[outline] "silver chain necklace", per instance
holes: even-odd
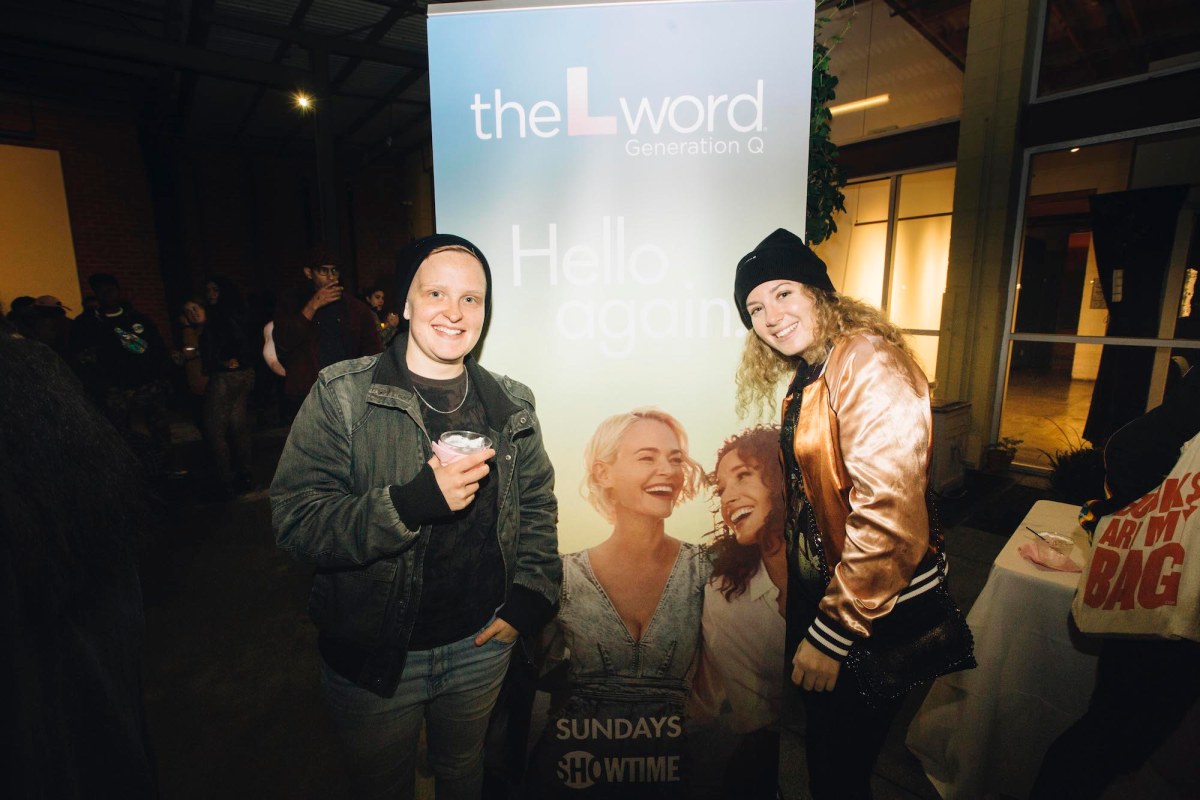
[[[464,371],[464,377],[465,385],[463,397],[458,405],[452,409],[445,411],[438,409],[431,404],[418,392],[414,384],[413,391],[418,397],[428,408],[436,413],[446,415],[455,413],[461,409],[465,402],[469,393],[469,374]]]

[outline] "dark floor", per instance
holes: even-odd
[[[199,479],[203,458],[200,443],[178,424],[179,454],[192,473],[165,488],[164,525],[146,559],[144,579],[147,608],[146,688],[150,730],[158,758],[163,798],[346,798],[345,770],[329,732],[318,695],[315,633],[305,611],[311,571],[275,549],[265,489],[227,503],[205,503]],[[1031,504],[1045,495],[1036,479],[970,474],[963,491],[941,499],[948,549],[954,564],[952,590],[966,611],[982,587],[994,556]],[[904,729],[924,693],[911,697],[876,769],[875,787],[878,798],[937,798],[935,791],[903,744]],[[783,783],[787,798],[806,798],[801,729],[785,735]],[[255,437],[255,479],[260,486],[267,486],[287,431],[270,428]]]

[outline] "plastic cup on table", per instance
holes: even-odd
[[[460,430],[454,430],[443,433],[438,440],[432,442],[432,449],[444,466],[471,453],[490,448],[493,444],[490,438],[481,434],[470,431]]]

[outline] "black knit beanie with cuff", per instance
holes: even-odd
[[[829,278],[826,265],[799,237],[787,230],[780,228],[773,232],[738,262],[736,271],[734,294],[735,306],[744,325],[749,330],[752,326],[751,317],[746,308],[747,297],[752,290],[762,283],[773,280],[789,280],[831,292],[836,291]]]

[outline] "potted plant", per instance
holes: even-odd
[[[1051,419],[1063,437],[1067,449],[1058,449],[1052,454],[1045,450],[1039,451],[1047,458],[1050,468],[1050,487],[1054,499],[1076,505],[1095,499],[1104,497],[1105,474],[1104,455],[1102,450],[1094,448],[1073,431],[1074,437]]]
[[[1022,439],[1011,437],[1003,437],[986,445],[984,452],[984,460],[983,467],[986,472],[993,473],[1003,472],[1008,469],[1016,455],[1019,446],[1023,443]]]

